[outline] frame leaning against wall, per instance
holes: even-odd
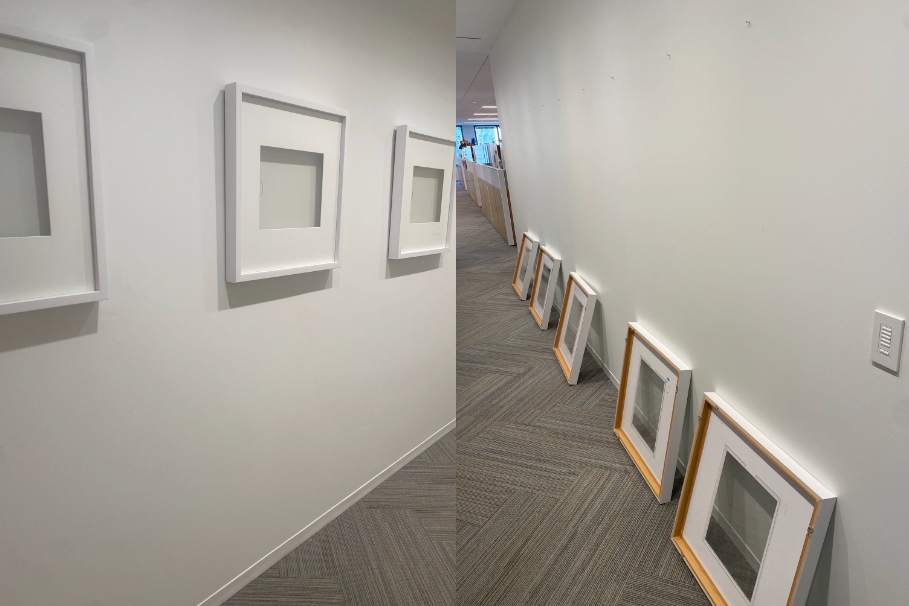
[[[614,425],[615,432],[660,503],[668,503],[671,498],[685,412],[687,408],[691,369],[673,354],[638,323],[632,321],[627,330],[625,353]],[[637,392],[639,386],[635,385],[633,390],[629,390],[629,378],[634,360],[635,347],[637,343],[651,353],[675,375],[675,388],[664,395],[661,405],[661,419],[668,415],[669,427],[655,431],[656,450],[663,451],[664,456],[654,462],[661,471],[658,475],[651,469],[637,443],[626,431],[622,424],[626,413],[633,416],[635,401],[629,401],[629,391]],[[645,363],[642,356],[647,352],[642,352],[637,358],[639,365]],[[663,410],[668,404],[671,408]]]
[[[534,270],[534,263],[536,259],[539,245],[539,242],[526,231],[522,237],[512,282],[512,286],[521,300],[526,300],[529,294],[530,278],[533,274]],[[526,262],[526,267],[521,267]]]
[[[578,379],[597,298],[596,292],[575,272],[570,272],[565,289],[565,294],[553,348],[557,359],[565,375],[569,385],[575,385]],[[569,323],[571,310],[574,305],[583,305],[581,316],[579,320],[573,346],[566,344],[565,329]],[[582,304],[579,297],[575,295],[574,288],[579,290],[584,299]],[[562,345],[568,345],[568,350],[563,352]]]
[[[704,463],[703,456],[710,429],[714,424],[725,424],[731,432],[752,449],[761,460],[778,474],[784,482],[805,499],[811,507],[810,520],[801,540],[797,535],[786,536],[800,545],[800,554],[790,576],[775,575],[769,579],[780,592],[789,597],[779,603],[788,606],[805,606],[808,594],[835,505],[837,497],[714,392],[707,392],[704,396],[696,432],[671,538],[677,549],[714,606],[732,606],[748,599],[741,595],[725,597],[718,585],[719,580],[712,577],[684,535],[701,468]],[[773,529],[779,527],[779,521],[775,519]],[[785,511],[775,515],[786,515]]]
[[[537,257],[534,281],[529,304],[529,309],[531,313],[541,330],[546,330],[549,325],[551,313],[555,292],[555,285],[559,274],[561,259],[557,257],[547,248],[543,246],[539,246]],[[542,283],[540,279],[544,265],[550,268],[550,274],[546,286],[545,292],[541,292]],[[538,312],[537,307],[541,308]]]
[[[234,283],[336,268],[340,267],[341,223],[345,160],[347,144],[349,111],[245,85],[236,82],[225,86],[225,120],[226,204],[225,222],[226,228],[226,259],[225,270],[227,281]],[[242,244],[241,232],[242,192],[243,175],[242,164],[242,104],[244,95],[280,104],[329,115],[339,119],[341,124],[334,244],[333,259],[328,262],[301,266],[285,267],[242,274],[240,251]]]
[[[86,144],[87,183],[89,204],[89,221],[92,239],[91,246],[94,277],[94,290],[0,303],[0,315],[106,300],[108,291],[100,174],[99,136],[96,118],[97,99],[96,95],[97,79],[93,44],[25,28],[12,24],[0,22],[0,37],[29,42],[52,48],[65,50],[79,54],[81,58],[83,116]]]

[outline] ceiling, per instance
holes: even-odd
[[[483,117],[474,115],[478,112],[494,112],[496,109],[481,109],[483,105],[496,105],[491,69],[488,60],[489,53],[499,33],[519,0],[456,0],[457,72],[456,78],[457,104],[457,113],[456,118],[458,123],[471,123],[470,118],[483,118],[485,123],[498,124],[498,116]]]

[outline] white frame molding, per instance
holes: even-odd
[[[517,261],[513,277],[512,286],[522,301],[527,299],[529,293],[530,277],[535,271],[534,264],[536,261],[539,245],[539,241],[531,236],[528,232],[524,232],[520,244]],[[529,254],[528,266],[523,276],[519,275],[525,254]],[[530,242],[531,246],[530,251],[526,251],[525,242]]]
[[[390,259],[401,259],[445,253],[450,251],[452,217],[455,204],[455,183],[454,166],[458,144],[453,138],[441,136],[422,129],[416,129],[407,125],[397,126],[395,133],[395,153],[391,216],[390,217],[388,255]],[[424,138],[434,139],[442,143],[451,145],[451,159],[443,168],[446,179],[450,181],[450,192],[448,204],[448,212],[443,214],[445,236],[444,245],[439,248],[413,250],[405,252],[402,237],[402,223],[405,219],[403,211],[405,204],[404,195],[407,188],[407,180],[413,178],[413,172],[407,169],[413,152],[409,150],[408,142],[412,133]]]
[[[564,298],[553,348],[556,356],[569,384],[573,385],[577,384],[584,353],[587,348],[587,341],[597,298],[596,292],[575,272],[570,272],[566,285]],[[563,340],[564,329],[569,317],[571,308],[575,304],[572,285],[576,286],[584,296],[583,307],[582,316],[579,322],[575,344],[570,353],[570,357],[564,354],[561,347]]]
[[[345,154],[347,146],[349,111],[249,86],[235,82],[225,86],[225,173],[226,177],[225,200],[226,251],[225,276],[228,282],[235,283],[330,269],[340,267],[341,225]],[[341,133],[336,209],[334,258],[331,262],[246,273],[241,273],[240,252],[241,247],[240,220],[241,206],[239,198],[242,187],[242,98],[243,94],[334,116],[341,119]]]
[[[836,496],[720,397],[716,393],[708,392],[704,396],[687,472],[672,533],[672,541],[714,606],[729,606],[733,603],[723,595],[716,580],[709,573],[705,563],[700,560],[684,535],[701,464],[709,429],[712,423],[724,425],[736,436],[750,445],[754,452],[784,480],[787,486],[791,486],[807,500],[811,507],[810,521],[804,531],[804,540],[790,534],[793,540],[800,540],[801,550],[795,568],[791,570],[792,575],[760,575],[776,585],[777,589],[788,595],[784,606],[804,606],[806,601],[836,502]],[[770,565],[766,552],[763,567]],[[786,515],[786,510],[776,513],[777,518]],[[714,495],[714,484],[707,485]],[[774,528],[783,521],[775,519]],[[710,421],[714,416],[721,417],[715,421]],[[759,596],[753,595],[752,601]]]
[[[106,300],[108,291],[100,174],[99,134],[96,120],[91,119],[93,108],[97,107],[96,88],[97,79],[93,44],[26,28],[0,21],[0,36],[21,40],[77,53],[82,57],[81,68],[86,146],[87,176],[95,290],[69,294],[0,303],[0,315]]]
[[[659,502],[663,504],[670,502],[678,457],[691,377],[691,368],[677,357],[638,323],[633,321],[629,325],[626,338],[625,353],[614,425],[615,432]],[[631,373],[636,340],[646,348],[676,376],[675,387],[671,394],[664,395],[662,406],[667,406],[667,401],[671,395],[668,432],[663,435],[658,434],[656,439],[660,442],[658,450],[663,451],[663,456],[655,462],[662,471],[659,475],[655,474],[646,461],[647,455],[641,452],[636,443],[623,426],[625,413],[632,414],[634,405],[633,398],[629,399],[629,377]],[[636,361],[644,363],[639,355]],[[661,415],[666,413],[661,409]]]
[[[553,303],[561,262],[561,258],[555,256],[548,248],[541,245],[538,249],[536,260],[536,269],[534,275],[534,281],[529,303],[529,309],[531,313],[541,330],[548,330]],[[541,312],[536,311],[535,306],[540,296],[540,276],[546,258],[550,259],[551,269],[549,279],[545,293],[542,293]]]

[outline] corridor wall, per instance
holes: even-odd
[[[395,126],[407,123],[449,133],[455,108],[455,5],[447,0],[336,0],[325,2],[3,0],[0,20],[93,43],[97,66],[95,119],[98,125],[109,281],[109,301],[0,317],[0,602],[5,606],[87,605],[190,606],[216,604],[230,592],[216,592],[314,522],[380,473],[454,424],[455,408],[455,254],[397,261],[386,259]],[[235,81],[351,111],[344,175],[340,269],[229,285],[224,275],[224,85]]]
[[[903,505],[909,498],[909,486],[901,480],[909,460],[909,379],[872,366],[869,356],[874,309],[909,316],[909,202],[909,5],[891,0],[832,4],[818,1],[646,3],[592,0],[525,0],[509,19],[491,54],[500,122],[509,139],[507,162],[517,233],[530,229],[563,255],[563,276],[578,270],[600,295],[589,345],[615,378],[620,373],[627,322],[637,320],[693,367],[692,402],[704,391],[716,391],[840,497],[809,603],[836,606],[902,603],[909,594],[909,578],[903,572],[909,528]],[[690,408],[682,448],[686,460],[697,411]]]

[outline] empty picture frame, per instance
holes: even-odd
[[[577,383],[595,306],[597,295],[576,272],[570,272],[566,286],[562,309],[555,338],[554,349],[557,358],[569,384],[573,386]]]
[[[685,412],[687,408],[691,369],[658,341],[637,322],[629,323],[626,340],[625,353],[614,426],[615,432],[660,503],[668,503],[671,498]]]
[[[454,197],[454,162],[457,142],[453,139],[433,134],[404,125],[397,127],[395,134],[395,158],[388,254],[390,259],[401,259],[442,253],[450,251],[450,231]]]
[[[101,201],[95,91],[96,84],[93,45],[0,22],[0,134],[0,315],[5,314],[105,300],[107,288]]]
[[[550,250],[543,246],[539,246],[536,264],[536,269],[529,306],[530,311],[541,330],[546,330],[549,324],[554,296],[560,268],[561,259],[555,256]]]
[[[715,393],[705,393],[704,399],[671,539],[713,604],[717,606],[804,606],[836,501],[833,494]]]
[[[512,283],[513,287],[521,300],[526,300],[529,294],[534,270],[534,265],[537,255],[539,244],[529,233],[525,232],[522,237],[521,243]]]
[[[225,88],[226,228],[226,280],[233,283],[335,268],[340,266],[341,201],[347,131],[348,111],[232,82]]]

